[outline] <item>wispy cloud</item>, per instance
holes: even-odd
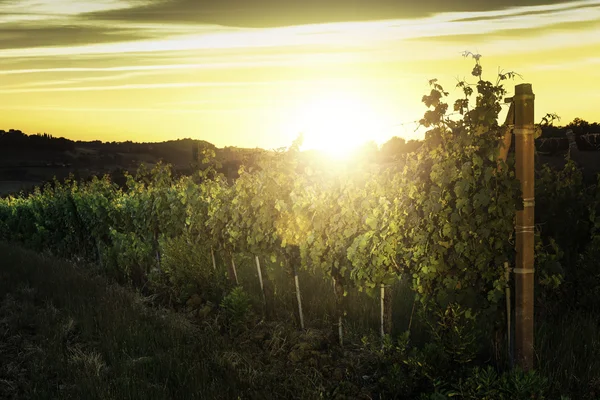
[[[76,73],[115,73],[129,71],[167,71],[190,70],[218,70],[234,68],[257,68],[277,66],[284,66],[315,65],[337,63],[359,62],[363,61],[358,52],[316,52],[303,55],[297,53],[281,52],[274,54],[241,54],[232,55],[226,54],[219,57],[193,57],[204,61],[195,63],[185,62],[175,64],[125,65],[102,67],[64,67],[32,68],[0,69],[0,75],[14,75],[33,74],[37,75],[65,73],[70,75]],[[172,58],[167,58],[166,62],[177,60],[181,54],[177,51]],[[94,59],[94,64],[102,63],[105,59]],[[187,61],[193,61],[193,59],[182,57]],[[70,63],[77,62],[77,60],[70,60]],[[126,58],[126,62],[133,61]]]
[[[462,35],[471,36],[489,36],[493,41],[495,33],[525,30],[535,33],[535,37],[527,38],[529,47],[546,35],[552,35],[551,28],[558,24],[600,21],[600,0],[585,0],[541,8],[536,6],[520,7],[510,10],[478,12],[446,13],[419,19],[337,23],[257,29],[229,29],[204,27],[201,33],[175,34],[165,38],[140,40],[151,32],[145,31],[124,31],[125,25],[113,29],[112,33],[98,32],[99,27],[85,28],[97,34],[112,37],[122,32],[123,39],[129,36],[137,40],[116,40],[112,43],[71,43],[67,46],[27,47],[0,50],[0,57],[57,57],[102,54],[119,54],[194,51],[205,52],[218,50],[279,48],[286,49],[297,47],[310,46],[316,49],[330,47],[334,49],[358,49],[370,47],[397,46],[401,49],[403,43],[410,40]],[[583,31],[574,25],[571,32],[562,33],[565,39],[572,40],[575,33],[583,43],[591,44],[600,41],[600,37],[597,33],[598,25]],[[560,45],[560,40],[553,45]]]
[[[88,47],[90,43],[106,43],[148,39],[154,36],[147,32],[130,29],[116,29],[112,28],[69,25],[51,26],[37,26],[33,24],[26,25],[18,24],[0,24],[0,35],[3,39],[0,43],[0,48],[7,52],[14,51],[24,55],[31,54],[35,54],[35,48],[43,48],[50,45],[53,49],[58,44],[64,49],[77,45],[80,47]],[[56,56],[56,54],[45,52],[46,55]],[[73,54],[70,51],[62,54]]]
[[[151,113],[180,114],[224,113],[242,113],[257,109],[256,107],[248,108],[243,108],[239,107],[233,108],[148,108],[116,107],[111,108],[101,107],[66,107],[44,106],[0,106],[0,110],[11,111],[49,111],[66,112],[79,113],[83,112],[102,113]]]
[[[82,87],[34,88],[4,89],[0,89],[0,94],[21,93],[63,92],[81,92],[104,91],[133,90],[140,90],[174,88],[214,87],[233,87],[256,86],[274,86],[286,83],[292,83],[297,84],[300,82],[270,81],[249,81],[247,82],[183,82],[161,83],[128,84],[120,85],[90,86]]]
[[[314,23],[419,18],[423,18],[437,13],[450,12],[481,11],[500,10],[519,6],[523,3],[518,0],[432,0],[425,2],[416,2],[409,0],[356,0],[349,3],[344,0],[308,0],[301,2],[262,0],[221,0],[217,2],[205,2],[194,0],[147,0],[126,9],[101,11],[89,14],[90,19],[121,21],[175,21],[192,24],[214,24],[234,26],[259,27],[294,25]],[[528,0],[531,6],[565,3],[560,0]]]
[[[549,60],[544,63],[539,63],[533,64],[527,67],[535,71],[575,71],[583,67],[600,65],[600,57],[587,57],[582,54],[582,58],[570,61],[564,62],[554,62]],[[598,72],[600,75],[600,70]]]
[[[588,8],[593,8],[598,6],[599,2],[596,0],[579,0],[575,1],[564,1],[557,4],[548,4],[521,6],[502,9],[494,9],[487,11],[475,12],[469,12],[467,17],[462,13],[446,13],[446,15],[455,16],[455,22],[467,22],[475,20],[484,20],[499,19],[511,16],[528,15],[536,15],[541,16],[545,14],[559,12],[574,10],[584,10]]]
[[[2,86],[3,90],[12,89],[34,87],[57,86],[62,86],[75,85],[88,82],[115,81],[129,80],[129,79],[147,76],[156,76],[158,71],[140,71],[136,72],[130,72],[114,74],[108,74],[101,76],[91,76],[69,77],[68,79],[56,80],[50,80],[28,81],[21,83],[10,85],[6,85]]]
[[[110,10],[114,11],[122,9],[127,9],[136,4],[135,1],[121,0],[57,0],[9,0],[0,2],[0,13],[22,15],[27,14],[53,16],[61,16],[78,15],[83,13],[109,11]]]

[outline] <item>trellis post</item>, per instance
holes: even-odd
[[[516,266],[513,271],[515,283],[515,358],[518,366],[526,371],[533,368],[534,356],[534,198],[534,152],[535,148],[534,137],[534,95],[531,84],[521,84],[515,86],[515,94],[513,98],[515,115],[515,123],[514,127],[515,143],[516,176],[520,183],[524,209],[516,212]]]

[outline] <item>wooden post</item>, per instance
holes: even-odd
[[[380,334],[382,339],[384,338],[386,333],[385,330],[385,316],[384,318],[385,312],[385,286],[382,282],[382,284],[380,284]]]
[[[293,263],[292,266],[292,271],[293,273],[296,290],[296,295],[298,308],[298,312],[300,324],[301,329],[304,330],[305,327],[304,322],[301,294],[299,282],[299,279],[296,267]]]
[[[534,355],[534,247],[534,136],[534,97],[531,84],[520,84],[515,87],[515,94],[513,98],[515,109],[515,125],[514,129],[515,137],[516,175],[520,182],[523,200],[523,211],[517,211],[516,220],[516,267],[513,271],[515,275],[515,355],[517,365],[526,371],[533,369]]]
[[[343,347],[343,321],[344,309],[343,304],[344,290],[342,285],[336,280],[335,276],[332,276],[333,286],[336,305],[336,309],[335,312],[337,316],[337,330],[339,342],[340,346]]]
[[[380,331],[382,339],[384,338],[386,334],[391,335],[392,331],[392,294],[390,285],[386,285],[382,283],[380,286]]]
[[[512,340],[511,335],[512,337],[511,310],[511,292],[509,280],[510,280],[510,264],[506,261],[504,265],[505,269],[505,277],[506,281],[505,292],[506,309],[507,345],[507,353],[511,368],[513,365]]]
[[[215,258],[214,253],[213,247],[211,247],[211,253],[212,263],[214,271],[216,271],[217,270]]]
[[[498,171],[500,171],[502,164],[507,161],[508,153],[510,149],[515,120],[515,104],[512,98],[506,98],[504,102],[510,104],[509,110],[502,128],[503,129],[500,144],[498,159]],[[510,272],[511,270],[509,262],[504,262],[506,285],[505,289],[506,311],[507,352],[511,367],[513,366],[512,333],[511,315],[512,307],[511,309],[510,278]]]
[[[237,271],[234,259],[233,252],[231,255],[231,266],[229,269],[229,277],[232,282],[235,282],[236,285],[239,285],[238,277],[237,275]]]
[[[263,300],[263,304],[265,309],[265,313],[266,313],[267,307],[266,299],[265,290],[263,282],[262,272],[258,256],[255,256],[255,260],[257,269],[257,272],[261,289]]]

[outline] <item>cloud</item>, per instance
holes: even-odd
[[[309,46],[315,52],[364,51],[368,49],[393,45],[400,51],[404,48],[399,42],[417,40],[446,42],[508,37],[539,36],[548,31],[559,29],[569,31],[597,29],[600,18],[600,0],[563,1],[543,0],[530,1],[527,6],[503,8],[513,4],[513,0],[474,1],[451,1],[431,0],[417,6],[406,0],[347,0],[346,6],[341,6],[341,0],[320,1],[312,0],[302,3],[303,13],[313,12],[323,24],[276,27],[261,29],[202,25],[206,22],[228,24],[227,18],[234,18],[238,14],[267,27],[271,18],[284,24],[304,22],[291,4],[280,0],[221,0],[208,4],[200,0],[138,0],[126,2],[103,0],[96,3],[72,0],[0,0],[0,15],[27,16],[25,5],[30,8],[30,17],[43,19],[18,23],[0,23],[0,35],[4,40],[0,42],[0,65],[8,63],[11,58],[49,58],[68,57],[80,60],[100,55],[118,54],[124,58],[135,54],[138,59],[153,54],[195,53],[199,55],[213,54],[226,51],[264,53],[265,49],[293,51],[297,54]],[[330,21],[353,18],[342,18],[347,10],[361,10],[370,9],[361,19],[380,18],[387,20],[337,23]],[[319,13],[321,9],[336,10],[336,16],[328,17],[327,12]],[[430,15],[434,10],[440,13],[415,19],[419,15]],[[227,57],[222,56],[220,62],[227,63]],[[405,19],[390,19],[401,15]]]
[[[84,13],[108,11],[114,11],[124,8],[126,9],[139,4],[138,2],[129,0],[0,0],[0,14],[9,15],[34,15],[50,17],[76,15]]]
[[[459,23],[453,22],[453,25],[460,29],[441,29],[430,35],[422,35],[413,39],[423,39],[441,41],[452,41],[459,40],[463,42],[470,40],[481,40],[487,42],[491,39],[533,39],[552,35],[556,33],[563,33],[568,36],[580,33],[585,36],[589,33],[596,33],[600,27],[600,6],[585,12],[578,10],[566,11],[562,12],[546,13],[540,16],[528,15],[517,15],[499,19],[481,20]]]
[[[468,17],[455,19],[455,22],[486,21],[504,18],[508,16],[543,16],[544,14],[553,13],[558,11],[579,10],[584,10],[587,8],[595,8],[599,6],[600,2],[596,0],[577,0],[575,1],[567,1],[554,4],[533,5],[532,3],[526,6],[503,9],[499,9],[481,12],[470,12]]]
[[[127,23],[116,23],[109,24],[98,21],[91,21],[80,16],[84,14],[109,10],[116,11],[123,7],[127,8],[134,4],[130,1],[109,0],[0,0],[0,49],[17,49],[56,46],[86,45],[92,43],[106,43],[146,39],[154,37],[152,29],[142,29]]]
[[[206,28],[183,35],[161,35],[161,39],[123,41],[116,43],[97,43],[65,47],[56,46],[36,49],[28,48],[0,51],[0,57],[16,57],[75,56],[102,54],[149,53],[195,51],[200,55],[209,52],[233,50],[240,51],[253,49],[254,53],[269,49],[301,50],[310,47],[314,51],[336,51],[352,49],[356,51],[394,45],[400,50],[403,42],[410,40],[448,38],[463,36],[474,38],[495,35],[500,38],[529,31],[528,39],[535,39],[559,26],[568,33],[589,32],[597,28],[596,21],[600,20],[600,1],[589,0],[557,5],[546,10],[543,15],[539,15],[540,9],[531,6],[502,11],[502,18],[496,18],[498,12],[462,13],[447,13],[417,20],[396,20],[336,23],[256,29],[248,28],[210,30]],[[592,40],[588,36],[584,41]]]
[[[159,83],[147,83],[133,84],[111,85],[78,87],[56,87],[24,88],[0,89],[0,94],[25,93],[56,92],[81,92],[104,91],[129,90],[166,89],[188,88],[201,87],[230,87],[273,86],[285,84],[302,84],[301,80],[290,81],[276,80],[271,80],[267,81],[248,81],[226,82],[181,82]]]
[[[595,66],[600,64],[600,57],[586,57],[576,60],[569,61],[563,62],[554,62],[538,63],[528,66],[529,69],[536,71],[575,71],[584,67]]]
[[[87,13],[86,18],[100,20],[150,22],[163,21],[193,24],[212,24],[242,27],[267,27],[349,21],[361,21],[391,19],[420,18],[443,12],[465,12],[499,10],[523,5],[521,0],[433,0],[418,2],[411,0],[307,0],[294,2],[282,0],[222,0],[209,2],[200,0],[148,0],[133,7]],[[528,0],[528,6],[549,5],[570,2],[562,0]],[[570,3],[579,3],[571,0]]]
[[[146,32],[129,29],[88,26],[43,26],[39,27],[32,25],[9,25],[5,24],[0,26],[0,35],[3,39],[0,43],[0,50],[32,48],[54,46],[70,46],[87,45],[91,43],[110,43],[126,41],[139,40],[152,38],[153,36]]]
[[[47,111],[70,112],[78,113],[85,112],[91,112],[96,113],[100,112],[111,113],[130,113],[134,112],[147,113],[187,114],[214,113],[238,113],[256,110],[256,107],[250,108],[175,108],[141,108],[137,107],[133,108],[129,107],[113,107],[109,108],[105,107],[65,107],[43,106],[0,106],[0,110],[7,111]]]

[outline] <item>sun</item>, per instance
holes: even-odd
[[[303,106],[298,114],[295,126],[304,136],[302,150],[317,150],[325,153],[329,156],[338,159],[345,158],[351,155],[354,150],[366,142],[378,139],[378,133],[381,129],[382,119],[367,101],[356,95],[341,91],[334,93],[326,93],[320,94]]]

